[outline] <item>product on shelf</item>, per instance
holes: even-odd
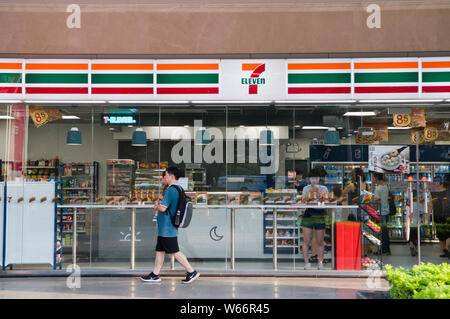
[[[107,177],[106,196],[129,196],[129,192],[133,190],[133,180],[134,168],[135,162],[132,160],[119,159],[115,160],[106,160],[107,168]]]
[[[365,232],[363,232],[363,236],[367,238],[370,242],[378,246],[381,246],[381,241],[379,239],[372,235]]]

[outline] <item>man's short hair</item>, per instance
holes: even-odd
[[[168,167],[165,171],[165,173],[173,175],[177,181],[181,176],[181,173],[179,169],[178,168],[173,166],[174,167]]]

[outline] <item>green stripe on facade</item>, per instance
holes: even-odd
[[[422,81],[425,82],[450,82],[450,72],[423,72],[422,75]]]
[[[93,84],[153,84],[153,74],[92,74],[91,76]]]
[[[157,83],[160,84],[219,84],[219,74],[157,74]]]
[[[288,84],[309,83],[351,83],[351,73],[326,73],[324,74],[288,74]]]
[[[77,83],[81,83],[88,84],[88,74],[39,74],[26,74],[25,81],[27,83],[47,83],[54,84],[59,83],[68,84]]]
[[[401,82],[418,82],[418,72],[403,72],[401,73],[355,73],[355,83],[380,83]]]
[[[0,73],[0,83],[21,83],[22,81],[22,77],[20,73]]]

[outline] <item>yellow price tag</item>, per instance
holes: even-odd
[[[417,142],[417,135],[419,135],[419,144],[423,144],[424,142],[424,132],[420,130],[412,130],[411,132],[411,136],[412,144],[416,144]]]
[[[48,121],[48,114],[46,111],[42,110],[30,110],[30,115],[36,127],[38,127],[44,124]]]
[[[411,118],[410,114],[394,114],[393,117],[393,122],[394,126],[399,127],[409,127],[411,124]]]
[[[425,141],[433,141],[437,140],[439,134],[438,131],[437,127],[433,126],[427,126],[424,131],[424,135]]]

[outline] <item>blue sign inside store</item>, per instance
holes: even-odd
[[[311,162],[368,162],[368,145],[341,145],[337,146],[315,145],[310,145],[310,158]],[[446,163],[450,162],[450,145],[419,145],[419,162],[444,162]],[[410,145],[410,162],[416,162],[416,150],[415,145]]]
[[[102,124],[107,125],[133,125],[137,123],[137,120],[135,115],[131,114],[110,114],[106,113],[108,114],[102,114]]]

